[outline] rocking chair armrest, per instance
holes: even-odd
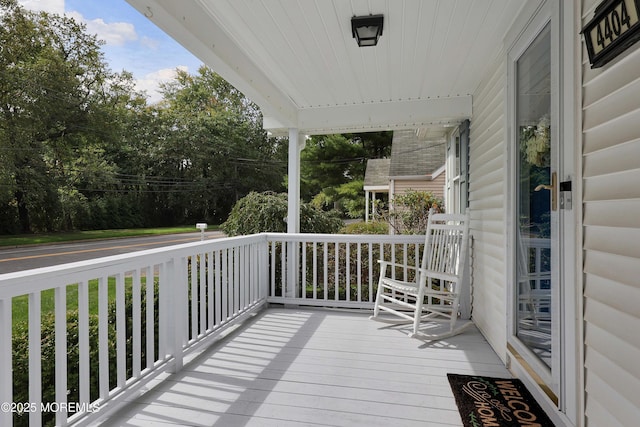
[[[457,282],[461,279],[458,276],[451,274],[437,272],[419,267],[417,269],[419,273],[425,275],[427,278],[444,280],[451,282]]]
[[[380,263],[381,271],[383,271],[388,266],[395,267],[399,267],[408,269],[412,270],[416,270],[421,269],[418,267],[402,264],[390,262],[391,261],[378,260],[379,265]]]

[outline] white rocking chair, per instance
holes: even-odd
[[[437,214],[430,211],[427,227],[425,243],[420,268],[384,261],[380,261],[381,266],[374,312],[372,319],[394,323],[406,323],[413,322],[413,327],[408,336],[413,337],[419,335],[429,340],[437,340],[458,334],[471,324],[470,321],[456,328],[456,322],[459,316],[460,287],[468,244],[469,215],[451,214]],[[449,324],[448,331],[434,334],[425,334],[419,330],[421,322],[432,322]],[[397,268],[415,270],[415,282],[394,279],[393,270]],[[395,318],[383,315],[383,312],[393,314]]]

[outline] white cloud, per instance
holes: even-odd
[[[130,41],[134,41],[138,40],[138,35],[133,24],[126,22],[118,22],[108,23],[100,18],[90,20],[85,18],[82,14],[76,11],[70,11],[65,14],[71,17],[85,24],[89,33],[96,34],[98,38],[105,41],[108,45],[121,46]],[[44,11],[52,13],[61,14],[65,13],[65,0],[19,0],[20,4],[27,9],[37,11]],[[144,45],[149,45],[151,41],[147,40]]]
[[[152,50],[157,50],[160,44],[160,42],[156,39],[151,38],[147,36],[143,36],[140,41],[140,44],[144,47],[146,47]]]
[[[63,0],[19,0],[19,3],[24,7],[30,10],[37,11],[43,11],[51,13],[62,14],[64,13],[64,9],[65,1]]]
[[[89,33],[97,35],[98,39],[104,40],[108,45],[121,46],[130,41],[134,41],[139,39],[133,24],[125,22],[118,22],[106,23],[103,19],[99,18],[89,20],[83,17],[83,15],[75,11],[67,12],[67,15],[73,18],[77,21],[85,24]]]
[[[176,68],[186,72],[188,71],[188,67],[184,66],[180,66],[170,69],[168,68],[155,71],[146,75],[141,79],[136,79],[136,89],[140,91],[145,91],[148,96],[148,103],[153,104],[162,100],[162,96],[159,90],[160,83],[174,79],[177,75]]]

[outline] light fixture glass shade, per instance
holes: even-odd
[[[383,15],[369,15],[371,16],[352,17],[351,24],[352,22],[352,35],[356,40],[360,47],[370,46],[374,46],[377,44],[378,40],[382,34],[383,28]]]

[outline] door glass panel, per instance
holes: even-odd
[[[552,256],[551,249],[551,200],[552,194],[550,121],[551,105],[551,45],[550,30],[548,25],[526,50],[516,63],[516,114],[518,138],[517,192],[516,297],[516,336],[541,360],[550,367],[552,352],[552,337],[551,298],[552,286],[551,263]]]

